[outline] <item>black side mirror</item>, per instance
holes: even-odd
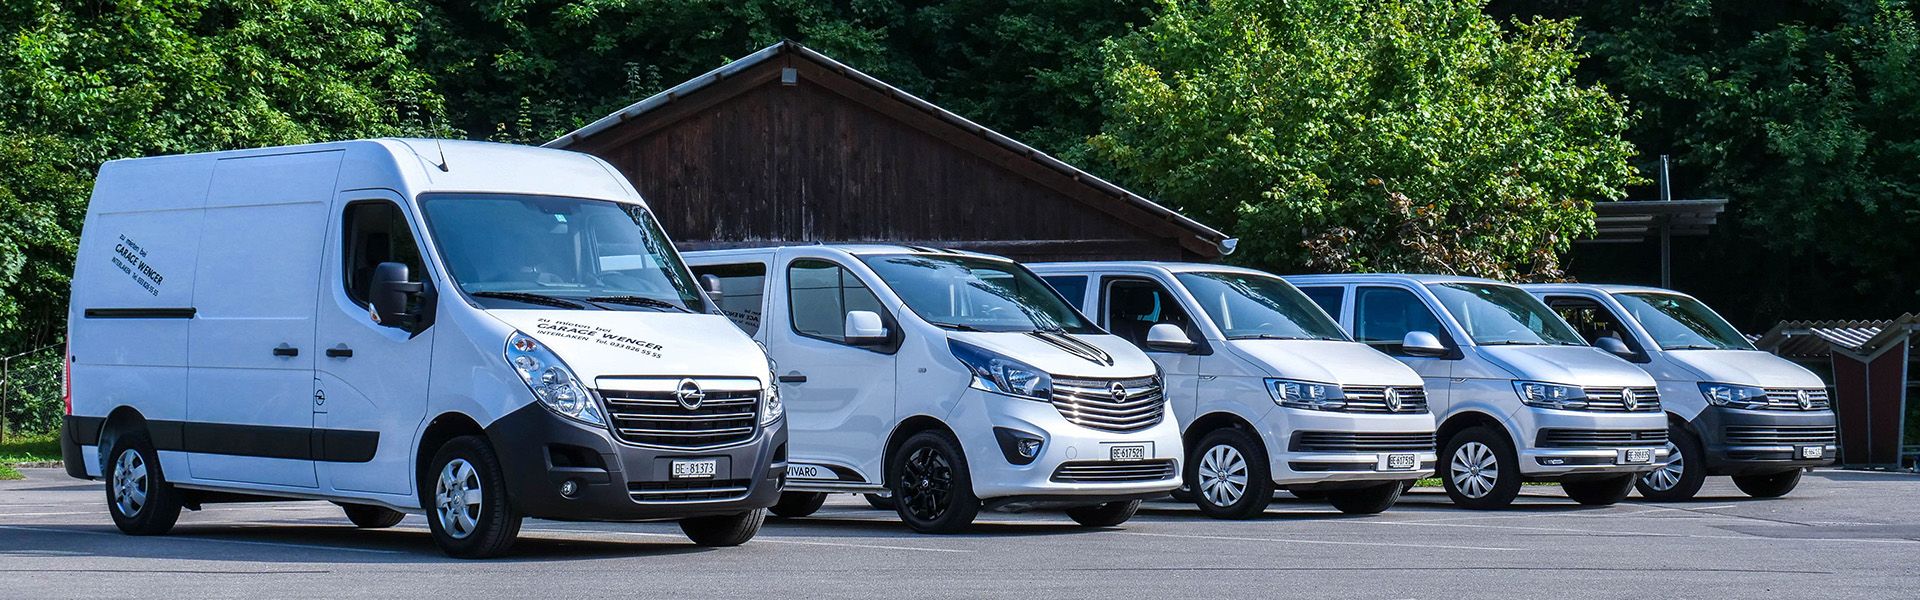
[[[1606,352],[1628,360],[1634,360],[1637,356],[1622,340],[1611,337],[1600,337],[1594,341],[1594,346]]]
[[[373,319],[378,324],[414,332],[424,329],[428,323],[426,317],[427,303],[421,302],[416,305],[414,300],[422,297],[426,289],[425,284],[410,281],[410,270],[405,264],[394,262],[383,262],[376,267],[372,276],[370,295]]]

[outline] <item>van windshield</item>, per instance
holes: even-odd
[[[1211,320],[1228,339],[1281,339],[1344,340],[1348,339],[1335,322],[1322,310],[1292,285],[1275,277],[1238,273],[1216,272],[1179,273],[1177,277]]]
[[[1024,268],[1011,262],[973,257],[913,254],[864,256],[862,260],[921,318],[934,325],[950,329],[1006,332],[1059,331],[1084,334],[1100,332],[1071,307],[1049,286]]]
[[[1654,293],[1622,293],[1614,295],[1634,321],[1638,322],[1663,350],[1707,349],[1712,350],[1753,350],[1753,346],[1736,329],[1698,300],[1684,296]]]
[[[688,271],[651,214],[642,206],[599,200],[541,196],[429,194],[420,198],[425,220],[450,274],[460,288],[477,302],[487,308],[555,308],[681,312],[709,312],[702,294],[693,284]]]
[[[1548,307],[1528,293],[1514,286],[1468,283],[1446,283],[1427,286],[1477,345],[1586,345],[1583,339]]]

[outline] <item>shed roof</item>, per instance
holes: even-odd
[[[1890,320],[1783,321],[1753,340],[1756,347],[1788,358],[1826,358],[1835,349],[1857,355],[1871,355],[1895,341],[1920,333],[1920,314],[1909,313]]]

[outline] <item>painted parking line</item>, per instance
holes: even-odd
[[[1663,512],[1694,512],[1738,507],[1736,505],[1722,505],[1691,508],[1680,508],[1653,506],[1646,506],[1641,510],[1623,512],[1577,513],[1555,514],[1525,513],[1420,519],[1412,522],[1430,523],[1464,521],[1508,519],[1555,518],[1595,519],[1629,517],[1639,515]],[[1713,513],[1699,513],[1703,515],[1735,519],[1742,518],[1734,515],[1724,515]],[[1619,505],[1623,507],[1642,505]]]
[[[319,510],[331,513],[326,506],[316,505],[306,506],[284,506],[280,507],[264,506],[241,506],[219,507],[210,506],[197,511],[204,513],[250,511],[308,511]],[[42,516],[105,515],[107,509],[103,503],[97,509],[89,511],[58,512],[14,513],[0,513],[0,518],[11,517]]]
[[[1519,551],[1524,549],[1519,548],[1467,546],[1436,544],[1336,541],[1332,540],[1315,540],[1288,538],[1264,538],[1204,535],[1190,535],[1122,531],[1118,532],[1105,532],[1115,535],[1208,540],[1223,540],[1325,545],[1361,546],[1429,549],[1451,549],[1481,551]]]
[[[1783,537],[1773,537],[1757,535],[1718,535],[1684,534],[1657,532],[1588,530],[1570,528],[1471,524],[1459,523],[1437,523],[1417,521],[1352,521],[1352,524],[1474,528],[1545,532],[1552,533],[1568,533],[1592,536],[1638,536],[1672,538],[1715,539],[1758,541],[1812,541],[1907,545],[1920,544],[1920,540],[1902,539]]]
[[[763,543],[839,547],[948,553],[973,553],[973,550],[900,546],[838,542],[826,542],[799,540],[774,536],[756,535],[749,543]],[[685,535],[677,534],[577,529],[523,529],[523,531],[531,531],[545,533],[596,534],[644,537],[659,537],[679,539],[685,539]]]
[[[151,539],[159,540],[264,546],[311,550],[315,549],[378,554],[401,554],[405,552],[400,551],[325,545],[237,540],[216,538],[174,535],[170,536],[158,536]],[[0,530],[10,530],[65,534],[76,534],[119,537],[126,538],[125,534],[113,532],[11,525],[0,525]]]

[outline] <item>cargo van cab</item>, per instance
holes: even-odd
[[[1541,284],[1522,286],[1547,303],[1591,343],[1639,366],[1658,382],[1669,426],[1668,459],[1639,480],[1636,487],[1649,499],[1668,501],[1693,498],[1708,475],[1730,475],[1738,488],[1753,497],[1779,497],[1794,490],[1804,469],[1833,463],[1838,450],[1836,420],[1824,382],[1812,372],[1780,357],[1758,350],[1730,324],[1704,304],[1690,296],[1661,288],[1609,285]]]
[[[1220,265],[1147,262],[1036,263],[1028,266],[1105,328],[1144,350],[1160,367],[1188,450],[1181,497],[1189,498],[1208,516],[1243,519],[1263,512],[1278,487],[1304,498],[1325,498],[1343,512],[1368,515],[1390,508],[1408,484],[1433,473],[1435,461],[1434,419],[1427,407],[1422,379],[1409,368],[1373,348],[1354,342],[1324,311],[1281,278],[1255,270]]]
[[[165,534],[185,506],[261,498],[331,500],[359,527],[392,527],[408,512],[425,512],[434,541],[454,557],[493,556],[509,549],[525,517],[570,520],[677,520],[690,539],[705,545],[736,545],[753,537],[785,474],[783,414],[765,355],[708,302],[637,192],[604,161],[579,153],[473,142],[385,139],[113,161],[102,166],[88,210],[72,283],[64,454],[70,476],[104,479],[112,520],[127,534]]]
[[[1286,278],[1338,319],[1357,341],[1374,346],[1413,368],[1425,381],[1429,404],[1438,420],[1439,476],[1454,503],[1477,510],[1510,506],[1525,481],[1558,481],[1566,495],[1582,504],[1611,505],[1629,494],[1638,475],[1656,468],[1666,457],[1666,422],[1654,379],[1633,365],[1591,346],[1543,303],[1516,286],[1486,279],[1435,275],[1364,274],[1291,276]]]
[[[720,291],[718,302],[740,327],[765,344],[775,363],[793,437],[786,493],[772,513],[793,518],[812,514],[831,492],[865,493],[878,506],[889,505],[916,531],[938,533],[965,530],[980,510],[1060,508],[1084,526],[1114,526],[1131,518],[1143,498],[1163,496],[1179,484],[1181,442],[1154,363],[1132,345],[1099,329],[1019,263],[984,254],[888,245],[816,245],[688,252],[693,271]]]

